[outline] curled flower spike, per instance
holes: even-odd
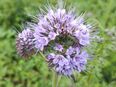
[[[47,60],[49,64],[49,66],[53,68],[58,74],[61,74],[67,76],[71,76],[75,70],[79,72],[80,72],[86,69],[85,66],[87,63],[88,54],[84,51],[80,52],[79,48],[78,47],[74,48],[73,47],[69,47],[69,49],[67,49],[66,53],[63,55],[62,55],[51,53],[47,56]]]
[[[48,13],[45,14],[40,17],[38,23],[33,26],[32,27],[34,31],[34,33],[35,47],[40,51],[44,51],[44,48],[47,46],[49,46],[50,42],[54,41],[55,47],[53,47],[54,49],[54,53],[50,53],[47,55],[47,59],[49,66],[53,69],[59,74],[65,75],[67,76],[71,76],[75,70],[79,72],[83,71],[85,68],[87,61],[87,57],[89,57],[84,55],[88,55],[84,50],[83,52],[82,48],[90,43],[90,40],[89,27],[86,26],[89,26],[85,24],[84,21],[83,17],[79,16],[79,17],[74,16],[75,14],[69,11],[69,12],[64,9],[59,9],[61,8],[54,10],[53,9],[49,9]],[[69,43],[70,42],[72,43]]]
[[[80,45],[85,45],[89,44],[90,40],[89,42],[90,35],[89,34],[89,30],[87,26],[87,24],[86,26],[82,20],[84,18],[78,17],[77,18],[72,14],[74,13],[68,12],[67,13],[65,9],[58,9],[54,11],[51,8],[48,13],[45,15],[41,17],[40,18],[39,22],[34,26],[33,27],[34,31],[35,43],[37,49],[41,50],[45,49],[43,48],[52,40],[56,40],[54,39],[58,36],[64,36],[68,35],[73,37],[78,40]],[[46,42],[42,43],[40,42],[43,42],[43,40]]]
[[[53,53],[49,54],[47,57],[47,59],[49,63],[50,68],[51,67],[55,67],[53,69],[59,74],[65,75],[68,76],[72,75],[72,70],[69,60],[62,55],[56,55]]]
[[[33,32],[29,29],[26,29],[24,30],[20,33],[18,35],[16,41],[16,46],[18,54],[22,57],[27,58],[31,56],[31,55],[35,53],[35,49],[34,40]]]

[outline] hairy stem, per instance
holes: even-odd
[[[60,79],[61,79],[61,76],[57,76],[59,75],[57,73],[53,71],[53,80],[52,87],[58,87]]]
[[[39,52],[39,53],[42,58],[46,59],[42,52]]]
[[[61,77],[60,75],[59,77],[57,73],[53,71],[53,76],[52,87],[58,87],[59,84],[58,84],[61,78]],[[39,52],[40,56],[45,59],[46,59],[42,52]]]

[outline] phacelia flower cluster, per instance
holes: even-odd
[[[26,58],[30,56],[36,52],[35,49],[34,39],[33,32],[29,29],[25,29],[20,33],[18,35],[16,41],[16,46],[18,54],[22,57],[25,57]]]
[[[77,70],[79,72],[83,71],[85,68],[86,63],[87,65],[87,61],[88,55],[85,51],[81,52],[80,51],[78,47],[74,48],[73,47],[69,47],[69,49],[67,49],[66,53],[63,55],[59,54],[61,55],[58,54],[50,53],[47,57],[48,62],[50,67],[54,67],[53,68],[58,74],[62,74],[67,76],[71,76],[74,70]]]
[[[65,12],[67,11],[64,9],[58,9],[55,11],[54,12],[51,8],[48,13],[45,15],[39,18],[39,22],[35,25],[34,24],[33,28],[35,32],[34,31],[35,42],[36,40],[35,44],[36,48],[40,49],[38,50],[43,50],[43,48],[52,40],[56,40],[54,39],[58,36],[65,35],[63,36],[68,35],[72,37],[75,37],[75,40],[79,41],[79,44],[84,45],[90,44],[89,43],[89,32],[88,25],[85,25],[84,22],[83,18],[79,17],[76,18],[73,13],[69,12]]]
[[[87,52],[86,51],[85,52],[83,48],[89,44],[90,44],[90,32],[89,32],[91,27],[86,24],[83,17],[81,16],[75,16],[74,12],[70,11],[66,11],[65,9],[60,9],[60,8],[58,9],[49,9],[47,13],[46,11],[46,14],[42,15],[37,18],[38,20],[38,22],[32,25],[31,25],[30,29],[24,30],[18,35],[17,40],[17,45],[18,53],[22,56],[26,54],[30,54],[32,52],[33,48],[36,48],[37,51],[41,51],[45,53],[46,50],[43,50],[47,47],[50,46],[51,42],[53,44],[51,48],[53,47],[53,51],[47,54],[45,54],[49,67],[51,68],[59,74],[61,75],[70,76],[72,75],[74,71],[76,71],[80,72],[86,69],[86,67],[88,56]],[[24,52],[22,51],[27,50]]]

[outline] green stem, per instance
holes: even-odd
[[[76,85],[74,81],[72,81],[71,84],[72,84],[71,87],[76,87]]]
[[[61,78],[61,76],[58,76],[56,72],[53,71],[53,80],[52,87],[58,87],[58,84]],[[42,52],[39,52],[40,56],[45,59],[46,59]]]
[[[42,52],[39,52],[39,53],[42,58],[46,59]]]
[[[61,76],[59,77],[56,72],[53,71],[53,80],[52,87],[58,87],[60,79],[61,79]]]
[[[71,87],[76,87],[76,82],[77,78],[75,77],[77,77],[76,74],[77,73],[73,73],[71,81]]]

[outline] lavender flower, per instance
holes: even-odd
[[[22,56],[30,56],[30,53],[33,52],[34,46],[37,50],[38,51],[42,51],[45,53],[46,50],[43,49],[46,47],[52,46],[50,45],[52,42],[53,51],[51,52],[53,53],[48,53],[48,55],[46,57],[49,67],[56,71],[59,74],[67,76],[71,76],[73,73],[73,71],[77,71],[79,72],[84,71],[87,63],[88,56],[87,52],[82,49],[90,43],[90,31],[91,27],[87,27],[89,26],[84,22],[84,20],[82,16],[75,16],[74,12],[70,11],[66,11],[65,9],[61,9],[61,8],[53,10],[51,7],[44,15],[43,14],[37,18],[38,20],[36,24],[31,25],[31,29],[33,29],[33,33],[32,31],[28,29],[19,34],[17,38],[17,47],[18,53]],[[53,44],[55,44],[55,47],[53,47],[54,46]],[[69,43],[70,42],[72,43]]]
[[[30,56],[35,53],[35,49],[34,40],[33,32],[29,29],[26,29],[24,30],[20,33],[18,35],[16,41],[16,45],[17,51],[19,55],[26,58]]]
[[[67,76],[71,76],[73,72],[73,71],[77,70],[76,71],[80,72],[84,70],[85,70],[86,67],[85,67],[87,63],[88,54],[84,51],[80,52],[80,50],[76,47],[77,48],[69,47],[69,49],[67,49],[66,54],[62,55],[57,54],[57,55],[53,53],[49,54],[47,57],[47,61],[49,62],[49,66],[53,68],[58,74],[66,75]]]
[[[69,60],[62,55],[56,55],[52,53],[47,56],[48,63],[49,61],[49,66],[53,67],[54,70],[59,74],[65,75],[68,76],[72,75],[72,68],[71,68]]]
[[[84,21],[82,17],[78,17],[76,18],[73,13],[69,12],[71,11],[67,12],[66,11],[65,9],[58,9],[54,11],[55,10],[50,9],[48,13],[45,15],[37,19],[40,19],[36,25],[34,27],[33,25],[34,32],[34,36],[36,41],[35,44],[37,49],[39,50],[43,50],[44,49],[44,45],[45,47],[51,40],[55,40],[56,36],[63,35],[68,35],[68,34],[73,37],[77,37],[76,38],[79,42],[81,45],[85,45],[89,44],[89,36],[90,38],[89,31],[89,27],[88,29],[87,25],[85,25],[83,21]],[[46,40],[46,44],[42,44],[40,42],[42,37],[42,41],[43,40],[43,36]],[[42,46],[41,48],[40,43]]]
[[[57,51],[57,53],[52,53],[48,54],[47,59],[50,67],[54,69],[56,72],[60,74],[69,76],[73,74],[71,73],[76,70],[79,72],[83,71],[85,68],[87,61],[87,57],[88,57],[86,52],[82,51],[82,45],[83,47],[90,43],[90,35],[89,33],[90,27],[86,27],[88,26],[84,23],[84,21],[83,17],[79,16],[79,17],[74,16],[73,12],[69,11],[69,12],[64,9],[58,9],[54,10],[49,8],[48,13],[47,13],[38,18],[39,19],[38,23],[33,26],[35,42],[35,46],[38,50],[43,51],[45,46],[49,46],[48,45],[51,41],[55,41],[59,42],[61,38],[62,39],[64,38],[62,37],[70,38],[68,39],[73,38],[74,40],[74,42],[72,43],[76,44],[75,46],[71,45],[66,46],[69,48],[63,48],[63,45],[59,44],[56,44],[54,48],[55,51]],[[63,43],[63,44],[67,44],[64,40]],[[61,53],[58,53],[59,52]]]

